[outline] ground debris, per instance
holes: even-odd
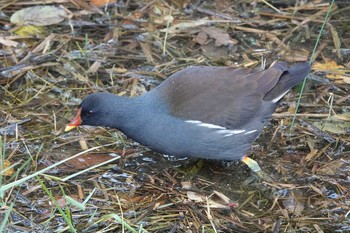
[[[54,231],[89,232],[338,232],[349,232],[349,192],[350,162],[349,117],[350,105],[349,84],[349,9],[347,1],[335,1],[314,55],[310,57],[330,4],[324,0],[297,1],[293,0],[254,1],[222,0],[194,1],[179,0],[167,1],[81,1],[33,1],[19,0],[2,3],[0,43],[0,152],[1,156],[0,197],[2,203],[0,217],[6,224],[5,232],[50,232]],[[270,183],[252,177],[244,165],[211,161],[204,161],[199,167],[197,161],[177,159],[156,154],[125,137],[121,132],[99,128],[83,127],[76,131],[64,133],[64,127],[72,117],[82,98],[89,93],[106,91],[125,96],[136,96],[147,92],[175,72],[192,65],[217,65],[237,67],[267,66],[276,60],[295,62],[313,60],[314,64],[301,99],[296,124],[289,129],[297,100],[297,91],[290,92],[281,102],[272,120],[249,152],[260,164],[264,171],[273,178]],[[11,21],[11,17],[23,9],[37,9],[58,9],[48,21],[47,15],[26,15]],[[90,150],[41,174],[36,174],[58,162],[68,159],[83,150]]]

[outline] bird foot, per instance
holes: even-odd
[[[264,181],[269,182],[273,182],[273,180],[268,174],[263,171],[262,170],[256,161],[252,159],[247,156],[244,156],[242,160],[258,177]]]

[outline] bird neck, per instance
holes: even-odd
[[[119,111],[113,111],[115,115],[111,116],[116,120],[108,121],[113,123],[109,127],[117,128],[129,136],[133,135],[134,136],[140,133],[145,125],[149,124],[154,121],[156,117],[163,114],[168,112],[166,105],[160,100],[158,96],[154,96],[150,91],[142,96],[130,98],[126,97],[116,97],[120,100],[114,102],[114,103],[119,102],[113,108]]]
[[[113,96],[113,101],[108,101],[110,102],[106,103],[105,114],[103,114],[105,118],[104,122],[106,127],[115,128],[122,130],[124,129],[122,128],[128,127],[134,123],[138,117],[138,114],[140,106],[140,102],[137,97],[133,98],[117,96]]]

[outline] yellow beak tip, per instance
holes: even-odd
[[[67,125],[64,131],[67,132],[77,127],[78,126],[75,126]]]

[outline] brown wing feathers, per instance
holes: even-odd
[[[166,80],[160,91],[169,104],[173,116],[191,120],[197,120],[230,128],[236,128],[242,126],[253,118],[265,100],[272,100],[287,91],[303,78],[310,71],[304,66],[299,64],[288,69],[287,63],[278,62],[265,71],[260,71],[256,69],[235,69],[228,67],[189,67],[173,75]],[[302,73],[298,69],[303,69]]]

